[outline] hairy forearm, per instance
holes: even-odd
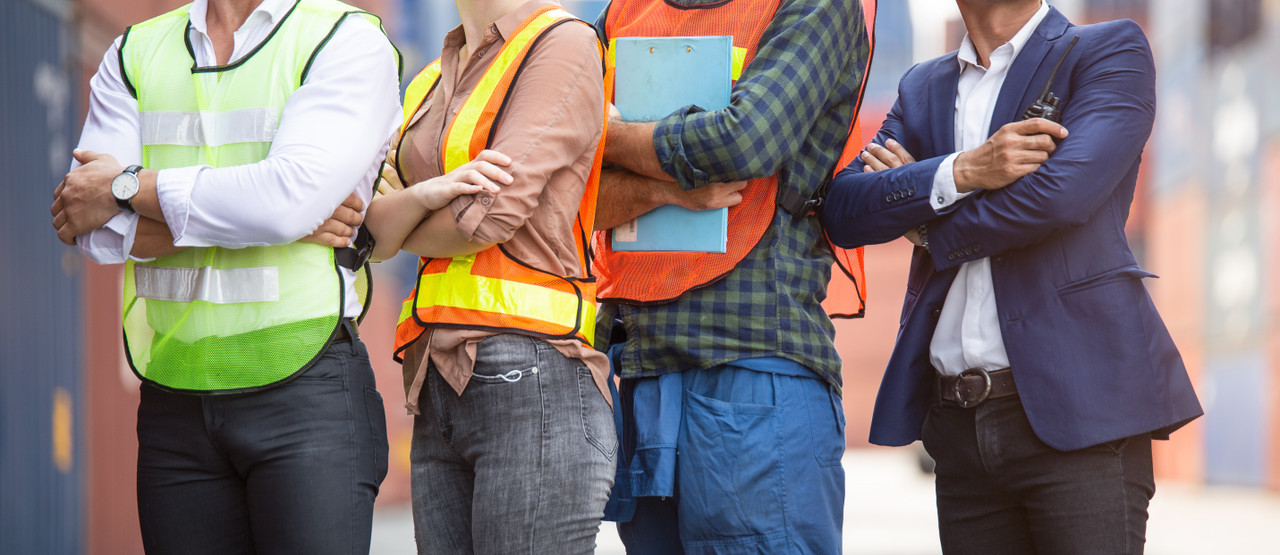
[[[144,216],[138,219],[137,227],[134,240],[130,254],[138,258],[153,258],[175,254],[185,249],[184,247],[178,247],[173,244],[174,240],[168,226],[163,222]]]
[[[605,161],[619,165],[635,173],[655,179],[674,181],[673,177],[663,170],[657,156],[653,141],[655,122],[629,122],[614,118],[609,121],[605,146]]]
[[[422,221],[404,240],[401,249],[419,256],[430,258],[452,258],[477,253],[494,245],[491,243],[476,242],[469,240],[460,233],[450,210],[439,210]]]
[[[375,248],[372,256],[374,260],[385,260],[391,258],[403,248],[406,240],[417,227],[433,213],[417,197],[413,186],[375,197],[369,207],[365,223],[376,242]]]
[[[679,190],[676,182],[650,178],[624,169],[611,169],[602,171],[600,182],[594,228],[598,230],[607,230],[633,219],[663,205],[674,203],[674,194]]]

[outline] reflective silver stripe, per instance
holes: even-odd
[[[209,146],[214,147],[237,143],[272,142],[279,127],[278,110],[271,108],[248,108],[223,112],[211,112],[147,111],[141,112],[141,133],[143,145]]]
[[[279,283],[277,267],[259,267],[230,269],[167,267],[161,267],[138,264],[135,268],[136,297],[156,300],[190,302],[199,300],[217,304],[224,304],[279,301]]]

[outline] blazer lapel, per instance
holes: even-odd
[[[954,136],[955,106],[958,86],[959,66],[958,58],[954,53],[939,62],[940,65],[935,74],[929,81],[929,104],[931,112],[929,121],[933,122],[933,155],[956,152]]]
[[[1051,7],[1048,13],[1014,61],[1000,91],[989,129],[988,136],[993,134],[1006,124],[1017,120],[1025,109],[1033,102],[1043,86],[1056,59],[1045,64],[1046,56],[1056,44],[1057,39],[1064,35],[1069,21],[1055,8]]]

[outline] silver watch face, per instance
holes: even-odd
[[[135,174],[126,172],[122,172],[113,179],[111,183],[111,190],[114,197],[121,200],[128,200],[133,198],[137,193],[139,189],[139,182]]]

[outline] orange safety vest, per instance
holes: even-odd
[[[618,252],[611,249],[612,229],[594,233],[595,270],[600,280],[600,300],[636,304],[658,304],[672,301],[687,291],[713,283],[730,273],[758,243],[773,221],[778,192],[776,175],[751,181],[742,191],[743,202],[728,209],[729,234],[725,253],[673,252]],[[733,78],[735,82],[742,71],[753,59],[763,34],[780,6],[781,0],[732,0],[703,7],[675,7],[661,0],[614,0],[609,6],[605,21],[606,34],[610,40],[622,37],[733,36]],[[865,308],[865,275],[862,268],[862,248],[852,252],[837,253],[837,266],[855,282],[852,309],[828,307],[833,316],[857,317]],[[855,116],[845,150],[855,156],[860,149],[861,133],[857,125]],[[873,14],[875,0],[864,0],[864,6],[868,3]],[[847,165],[846,159],[837,168]]]
[[[589,345],[594,339],[596,304],[596,282],[590,271],[587,230],[593,227],[604,141],[600,143],[577,215],[579,236],[576,242],[582,278],[561,276],[535,268],[516,258],[500,244],[475,254],[458,258],[420,258],[417,285],[403,303],[396,333],[395,359],[402,362],[401,353],[430,326],[511,332],[553,339],[577,339]],[[535,12],[511,35],[446,130],[440,154],[445,173],[467,163],[487,147],[526,57],[541,36],[559,24],[575,21],[586,24],[559,7],[547,6]],[[441,74],[439,59],[425,67],[406,88],[403,130],[435,89]],[[601,106],[601,116],[607,124],[607,107]],[[612,92],[606,84],[606,97]]]

